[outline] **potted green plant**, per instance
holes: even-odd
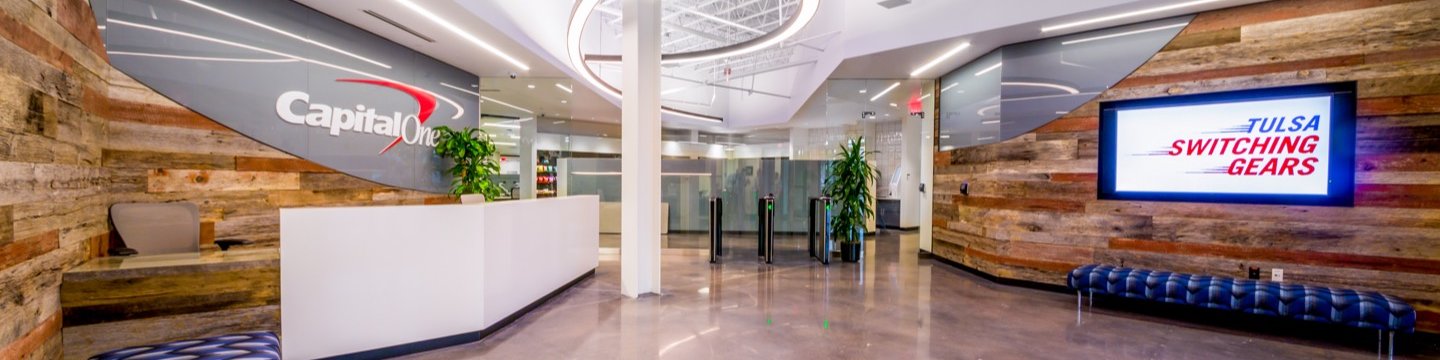
[[[870,186],[878,177],[878,171],[865,160],[864,137],[856,137],[841,145],[840,151],[835,160],[829,167],[829,175],[825,182],[824,191],[834,202],[838,209],[833,216],[830,230],[840,241],[842,260],[846,262],[858,262],[862,256],[866,220],[875,214],[872,208],[873,201]]]
[[[490,139],[489,134],[482,130],[468,127],[457,131],[446,126],[435,127],[436,141],[435,153],[440,157],[451,160],[454,164],[448,171],[453,178],[452,183],[451,194],[460,197],[462,203],[478,203],[491,200],[503,195],[504,191],[501,186],[491,181],[491,177],[499,173],[500,167],[497,158],[499,154],[495,144]]]

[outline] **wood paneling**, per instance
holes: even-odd
[[[146,285],[156,293],[128,293],[129,299],[105,298],[106,288],[121,288],[119,283],[74,284],[70,297],[80,291],[108,301],[75,307],[65,319],[60,308],[62,272],[87,260],[103,256],[111,241],[107,218],[108,205],[123,202],[194,202],[202,208],[202,248],[213,250],[215,237],[257,240],[256,249],[277,245],[279,208],[297,206],[348,206],[446,203],[449,197],[386,187],[342,174],[295,157],[248,138],[179,105],[110,67],[87,0],[43,0],[39,1],[0,1],[0,149],[0,288],[5,289],[0,314],[0,359],[61,358],[61,321],[66,328],[65,358],[80,358],[117,347],[244,330],[278,330],[277,290],[273,270],[208,277],[160,276],[131,279],[129,285]]]
[[[1418,309],[1422,331],[1440,332],[1440,21],[1440,0],[1410,1],[1354,0],[1281,0],[1201,13],[1178,37],[1129,77],[1091,102],[1028,134],[996,144],[937,153],[934,210],[935,254],[996,276],[1062,285],[1070,265],[1097,262],[1243,277],[1245,266],[1285,269],[1287,281],[1379,291],[1403,297]],[[1352,207],[1217,204],[1096,200],[1098,101],[1329,82],[1358,81],[1356,205]],[[958,191],[964,181],[970,184],[968,197]]]

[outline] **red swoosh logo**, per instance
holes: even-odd
[[[425,91],[415,87],[406,84],[390,81],[366,79],[336,79],[337,82],[361,83],[386,87],[398,90],[407,94],[414,98],[418,104],[417,116],[419,124],[422,125],[427,121],[437,106],[437,102],[436,98]],[[403,140],[403,135],[395,138],[392,142],[378,153],[383,154]],[[394,119],[399,121],[402,119]]]

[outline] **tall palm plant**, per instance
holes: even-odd
[[[844,243],[857,244],[863,241],[866,220],[875,214],[871,206],[873,201],[870,186],[878,177],[878,171],[865,160],[864,137],[856,137],[841,145],[840,152],[829,168],[830,172],[824,187],[824,192],[833,199],[838,208],[831,221],[831,231]]]
[[[445,126],[434,128],[437,135],[435,153],[439,156],[452,160],[455,164],[447,171],[453,176],[451,193],[456,196],[471,194],[481,194],[488,201],[503,195],[503,188],[490,180],[492,176],[499,173],[500,167],[497,158],[499,154],[495,144],[490,140],[488,133],[482,130],[468,127],[460,130],[455,130]]]

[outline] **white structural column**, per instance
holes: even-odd
[[[660,101],[660,67],[661,0],[623,0],[622,78],[622,147],[621,282],[622,294],[633,298],[649,293],[659,294],[661,289],[660,246],[660,156],[661,152]]]
[[[520,133],[521,139],[517,142],[518,152],[518,157],[520,172],[519,180],[520,184],[516,198],[523,199],[536,198],[536,193],[538,176],[537,165],[538,157],[537,148],[537,120],[530,119],[516,123],[521,126]]]

